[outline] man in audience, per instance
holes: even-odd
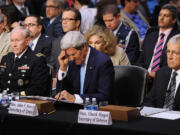
[[[140,0],[121,0],[121,3],[123,7],[121,11],[121,13],[122,21],[131,28],[135,30],[138,34],[141,42],[143,41],[145,35],[148,28],[150,27],[148,22],[141,12],[138,9],[140,2]]]
[[[16,27],[16,28],[12,30],[10,38],[11,38],[11,45],[13,52],[9,53],[5,56],[3,57],[1,62],[0,65],[0,86],[1,90],[7,90],[9,94],[10,93],[14,91],[17,91],[24,95],[38,95],[45,96],[50,93],[49,92],[47,86],[50,82],[48,82],[49,75],[49,71],[44,57],[41,53],[35,55],[28,46],[29,46],[30,39],[30,35],[28,30],[23,27]]]
[[[20,22],[22,26],[23,24],[23,22],[26,16],[28,16],[30,14],[34,13],[34,10],[32,6],[30,5],[25,5],[25,1],[27,0],[12,0],[12,4],[8,5],[6,9],[5,7],[5,11],[7,15],[8,19],[8,25],[14,27],[20,25]]]
[[[97,9],[95,8],[88,8],[88,6],[90,2],[90,0],[75,0],[73,6],[74,4],[74,8],[78,9],[80,11],[81,15],[81,20],[80,31],[84,34],[86,33],[88,29],[94,25],[95,21],[95,17],[97,13]]]
[[[46,15],[48,19],[45,19],[45,34],[51,36],[49,37],[54,37],[56,38],[60,36],[63,36],[64,34],[64,33],[62,29],[62,24],[61,15],[62,11],[64,8],[64,1],[62,0],[47,0],[45,5],[46,7]]]
[[[110,96],[110,93],[113,87],[114,73],[114,69],[112,63],[112,62],[108,56],[103,53],[98,51],[95,49],[88,46],[83,35],[78,31],[71,31],[67,33],[64,36],[61,41],[61,46],[60,46],[62,50],[58,58],[60,66],[59,72],[58,73],[58,77],[57,90],[59,93],[54,97],[58,100],[60,100],[64,99],[74,103],[83,103],[83,99],[87,97],[91,98],[95,98],[99,101],[109,100]]]
[[[10,46],[10,34],[8,33],[4,30],[5,26],[4,17],[1,13],[0,15],[0,44],[1,42],[0,49],[0,62],[2,58],[2,57],[8,53],[13,51],[12,50]]]
[[[156,74],[155,80],[154,80],[152,89],[145,98],[144,103],[144,105],[149,106],[160,108],[164,108],[172,110],[176,110],[180,111],[180,89],[179,85],[180,81],[180,34],[179,34],[177,35],[176,35],[169,40],[167,50],[167,60],[168,66],[166,66],[158,70]]]
[[[68,8],[64,10],[62,14],[62,27],[64,32],[73,31],[79,31],[80,26],[81,22],[81,16],[80,12],[76,9],[72,8]],[[57,85],[54,84],[56,84],[55,82],[56,78],[56,74],[59,69],[59,66],[58,57],[60,53],[61,49],[60,50],[60,45],[59,45],[62,38],[60,35],[58,38],[53,41],[52,46],[51,56],[50,63],[53,67],[54,70],[53,73],[54,82],[53,80],[54,83],[53,88]]]
[[[125,51],[131,63],[131,64],[135,63],[135,62],[138,58],[140,49],[139,40],[137,33],[133,30],[129,28],[130,27],[123,25],[125,24],[121,21],[121,17],[119,8],[114,4],[108,4],[103,8],[102,13],[103,20],[107,28],[109,28],[114,34],[118,39],[118,43]]]
[[[154,78],[155,76],[155,72],[160,68],[163,66],[167,65],[166,53],[165,52],[167,48],[167,43],[170,38],[175,35],[179,33],[180,33],[180,32],[177,28],[177,10],[175,7],[168,4],[166,5],[164,5],[160,11],[158,19],[158,27],[155,27],[148,30],[143,42],[142,49],[138,62],[140,65],[147,69],[148,69],[150,77]]]
[[[36,16],[32,16],[34,15],[26,17],[25,21],[24,22],[24,27],[29,30],[31,40],[29,45],[32,51],[34,51],[36,53],[40,53],[44,54],[46,58],[48,63],[49,63],[50,55],[51,55],[52,41],[51,37],[48,36],[44,34],[41,34],[41,33],[43,29],[42,22],[40,18]]]

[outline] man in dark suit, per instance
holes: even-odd
[[[67,32],[61,41],[61,48],[62,50],[59,56],[60,69],[58,73],[58,77],[57,90],[61,91],[54,97],[60,100],[65,99],[71,102],[79,103],[83,103],[83,99],[87,97],[91,98],[95,97],[98,101],[109,100],[111,91],[113,86],[114,76],[114,69],[112,63],[112,62],[108,56],[92,48],[87,45],[84,37],[80,32],[76,31],[69,31],[71,32]]]
[[[40,53],[44,54],[46,58],[48,63],[49,63],[50,56],[51,52],[52,45],[52,41],[51,37],[48,36],[42,33],[43,29],[42,23],[39,17],[35,16],[27,16],[24,22],[25,29],[26,27],[29,30],[31,39],[30,46],[31,49],[36,53]]]
[[[25,5],[25,1],[27,0],[12,0],[12,4],[11,4],[6,7],[4,12],[5,12],[8,18],[7,22],[10,27],[13,23],[21,23],[18,21],[24,21],[25,17],[29,15],[30,14],[34,13],[34,10],[32,6],[30,5]]]
[[[28,46],[29,46],[30,37],[29,36],[29,31],[26,29],[22,27],[18,27],[14,29],[13,29],[11,33],[11,45],[13,52],[9,53],[5,56],[3,57],[1,62],[0,65],[0,86],[1,90],[7,90],[9,94],[10,93],[14,91],[18,91],[19,92],[23,95],[36,95],[47,96],[50,92],[48,88],[49,80],[49,70],[46,64],[45,57],[41,54],[34,54]]]
[[[140,49],[139,39],[137,34],[134,30],[130,29],[130,27],[125,26],[121,20],[121,17],[119,7],[118,9],[117,5],[109,4],[111,5],[107,5],[103,8],[102,13],[103,20],[107,28],[108,28],[113,31],[114,35],[118,38],[118,43],[125,51],[131,63],[131,64],[135,63],[138,58]]]
[[[156,74],[155,80],[154,80],[152,89],[145,98],[144,103],[144,105],[149,106],[151,106],[159,108],[166,108],[171,110],[171,109],[180,111],[180,89],[179,85],[180,81],[180,34],[176,35],[169,40],[167,48],[167,60],[168,66],[166,66],[158,70]]]
[[[47,0],[45,5],[46,9],[46,14],[47,18],[43,21],[45,21],[45,34],[56,38],[60,36],[62,37],[64,34],[62,27],[62,23],[61,16],[62,11],[64,8],[64,2],[59,0]]]
[[[63,30],[65,33],[71,31],[79,31],[81,22],[81,16],[80,12],[76,9],[72,8],[68,8],[64,10],[62,14],[62,26]],[[62,36],[59,36],[59,37],[53,40],[52,43],[52,49],[51,54],[50,63],[53,67],[54,68],[53,77],[55,77],[57,72],[59,69],[58,55],[59,55],[61,51],[60,48],[60,42],[62,38]]]
[[[175,35],[179,33],[180,33],[180,32],[177,27],[176,20],[177,12],[176,8],[170,5],[166,5],[164,6],[163,6],[159,14],[158,21],[158,27],[155,27],[148,30],[145,37],[143,42],[142,49],[138,62],[138,64],[139,64],[145,68],[148,69],[150,77],[154,78],[155,76],[155,71],[157,70],[162,67],[166,65],[167,65],[166,54],[165,52],[167,48],[167,43],[170,38]],[[156,58],[156,54],[155,52],[158,45],[161,41],[161,33],[164,34],[163,40],[161,54],[157,57],[159,57],[159,64],[156,70],[153,70],[153,63],[155,56]]]

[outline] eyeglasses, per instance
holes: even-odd
[[[166,51],[167,55],[173,54],[171,55],[175,57],[179,55],[180,55],[180,52],[172,51],[168,50]]]
[[[30,23],[28,24],[24,24],[24,26],[25,28],[30,27],[37,26],[37,24]]]
[[[113,18],[108,20],[104,20],[104,22],[113,22],[114,20],[114,16]]]
[[[59,8],[57,6],[53,6],[49,5],[50,6],[46,5],[45,8]]]
[[[76,20],[78,19],[70,18],[62,18],[62,21],[71,21]]]

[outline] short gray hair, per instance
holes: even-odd
[[[167,44],[169,45],[170,44],[177,44],[177,42],[180,46],[180,34],[178,34],[176,35],[171,38],[170,39]]]
[[[12,33],[18,30],[21,30],[24,35],[26,38],[30,36],[29,29],[28,31],[25,27],[19,26],[15,27],[11,32]]]
[[[86,41],[84,35],[82,34],[78,31],[70,31],[66,33],[63,37],[60,43],[60,47],[62,50],[67,49],[71,47],[75,48],[79,48],[83,46],[85,43],[86,45]]]
[[[51,0],[56,3],[57,7],[60,8],[64,9],[65,3],[64,5],[64,0]],[[49,0],[47,0],[47,1],[48,1]]]

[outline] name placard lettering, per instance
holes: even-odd
[[[25,115],[30,116],[37,116],[39,115],[38,110],[36,104],[28,103],[23,102],[11,101],[10,105],[8,109],[8,113],[13,114]]]
[[[78,119],[78,123],[94,124],[101,125],[112,125],[112,119],[110,113],[111,112],[101,111],[85,110],[79,110]]]

